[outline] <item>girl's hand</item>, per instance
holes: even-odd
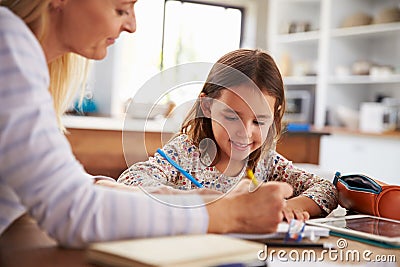
[[[138,187],[134,186],[128,186],[124,184],[113,181],[100,179],[94,181],[95,185],[103,186],[117,189],[126,190],[135,192],[139,192],[143,191]]]
[[[286,205],[283,209],[283,215],[287,222],[289,222],[293,219],[295,219],[303,221],[307,220],[310,218],[310,214],[306,211],[292,207],[287,204]]]
[[[188,194],[211,195],[220,195],[224,193],[216,190],[204,188],[195,189],[191,190],[181,190],[173,188],[169,186],[161,185],[152,187],[148,187],[130,186],[120,183],[108,180],[102,179],[94,180],[94,184],[108,187],[125,190],[136,192],[146,192],[152,194],[164,194],[168,195],[183,194]]]
[[[167,186],[162,185],[155,187],[143,188],[143,190],[149,192],[147,193],[156,194],[190,194],[209,195],[219,195],[224,194],[221,192],[216,190],[204,188],[195,189],[191,190],[183,190],[177,189]]]
[[[304,221],[309,219],[312,216],[317,216],[321,214],[322,213],[322,209],[311,199],[305,196],[298,196],[287,200],[283,212],[284,217],[289,223],[293,218]]]
[[[207,195],[220,195],[224,194],[223,192],[212,189],[204,188],[198,188],[200,189],[196,189],[188,191],[183,191],[185,192],[194,194]]]

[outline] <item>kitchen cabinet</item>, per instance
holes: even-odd
[[[157,148],[161,147],[165,139],[172,137],[172,133],[148,132],[129,131],[122,134],[121,130],[88,129],[68,128],[68,133],[66,136],[71,145],[72,150],[76,158],[83,166],[88,173],[95,175],[105,175],[110,177],[117,178],[127,167],[136,162],[147,160],[149,156],[153,155]],[[123,138],[129,138],[129,146],[123,146]]]
[[[399,155],[400,147],[400,134],[371,135],[362,134],[356,133],[343,132],[321,137],[320,164],[320,169],[327,170],[339,171],[343,174],[364,174],[387,183],[400,185],[399,173],[400,159]]]
[[[319,164],[320,150],[320,141],[321,137],[328,134],[327,132],[313,131],[308,132],[285,132],[277,143],[277,147],[276,150],[282,155],[295,163],[304,163],[317,165]]]
[[[156,149],[160,147],[174,135],[170,132],[156,132],[124,131],[113,129],[101,129],[67,128],[68,132],[66,136],[70,143],[73,152],[75,156],[81,163],[87,172],[94,175],[105,175],[116,178],[129,166],[135,162],[147,160],[149,156],[153,155]],[[285,132],[277,145],[277,151],[290,160],[302,163],[318,164],[319,156],[319,147],[320,137],[327,133],[313,132],[315,133],[303,132],[295,133]]]
[[[268,18],[268,48],[278,65],[284,77],[285,86],[287,90],[296,90],[306,88],[314,93],[313,118],[312,122],[317,128],[321,128],[328,124],[341,127],[344,123],[348,126],[357,127],[357,122],[350,124],[348,120],[356,115],[362,102],[374,102],[376,98],[384,96],[400,99],[400,22],[385,22],[381,23],[347,27],[343,27],[343,23],[351,16],[361,12],[374,19],[382,18],[382,11],[392,7],[400,8],[397,0],[270,0]],[[370,63],[369,75],[355,75],[352,71],[358,66],[362,68],[364,63]],[[338,113],[338,109],[347,111],[343,117]],[[390,66],[390,73],[384,71],[386,66]],[[372,72],[371,64],[373,65],[377,71]]]

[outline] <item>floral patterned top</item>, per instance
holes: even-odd
[[[260,159],[255,169],[254,174],[257,180],[266,182],[271,181],[280,181],[289,183],[293,188],[293,197],[302,195],[313,199],[326,213],[330,213],[337,205],[338,196],[337,191],[333,184],[327,180],[294,166],[291,161],[286,159],[275,151],[272,151]],[[214,189],[219,191],[226,192],[234,186],[238,181],[246,176],[245,168],[235,177],[226,176],[213,166],[210,166],[211,160],[206,156],[202,157],[199,148],[195,146],[186,134],[181,134],[169,141],[163,148],[164,152],[184,169],[191,174],[206,188]],[[118,182],[133,186],[152,187],[162,185],[170,186],[177,189],[188,190],[198,188],[179,172],[158,153],[155,153],[154,157],[150,157],[147,161],[136,163],[122,173],[118,180]]]

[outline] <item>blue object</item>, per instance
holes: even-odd
[[[93,99],[92,98],[84,97],[81,104],[78,99],[77,102],[76,100],[74,107],[74,109],[78,112],[85,114],[90,113],[96,113],[97,111],[97,106]]]
[[[180,166],[168,156],[160,149],[157,149],[157,152],[164,158],[175,168],[180,172],[194,184],[198,187],[201,188],[203,188],[203,185],[197,181],[194,177],[187,172]]]
[[[335,175],[333,182],[333,183],[336,187],[339,180],[347,189],[358,192],[366,192],[374,194],[380,194],[382,191],[382,187],[375,181],[369,177],[365,175],[361,174],[352,174],[341,176],[341,172],[336,172]],[[348,183],[355,184],[357,186],[353,186]]]
[[[305,226],[305,222],[299,220],[293,219],[289,222],[289,227],[288,232],[287,232],[285,237],[285,241],[289,241],[298,242],[302,240],[304,233]]]
[[[289,123],[286,128],[288,132],[309,132],[310,130],[310,124],[291,123]]]

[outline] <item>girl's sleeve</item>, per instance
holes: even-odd
[[[281,181],[289,183],[293,188],[293,196],[305,196],[315,201],[316,204],[324,211],[328,214],[338,206],[338,192],[334,185],[326,179],[296,167],[288,160],[275,152],[270,154],[268,173],[266,177],[268,181]],[[264,159],[264,164],[268,160]]]
[[[145,194],[113,189],[96,185],[73,155],[68,142],[64,135],[59,131],[51,97],[48,91],[49,80],[47,66],[44,54],[37,40],[22,21],[5,8],[0,7],[0,183],[10,194],[0,196],[2,202],[10,205],[19,204],[11,207],[19,212],[22,205],[47,233],[58,241],[61,245],[73,247],[83,247],[91,242],[144,237],[196,233],[206,233],[208,225],[208,215],[201,198],[194,195],[180,196],[172,195],[153,198]],[[9,222],[0,220],[0,235]]]
[[[135,163],[122,173],[118,180],[118,182],[133,186],[154,187],[163,185],[177,187],[178,182],[180,175],[179,171],[174,168],[167,160],[162,157],[159,153],[155,152],[154,156],[150,157],[147,161]],[[189,157],[190,157],[187,147],[191,147],[186,135],[179,135],[168,142],[162,149],[169,157],[183,167],[185,167]]]

